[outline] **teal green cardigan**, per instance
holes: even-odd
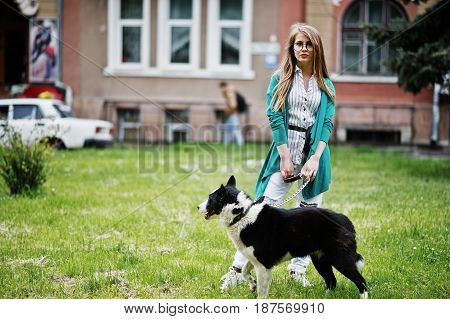
[[[322,89],[321,92],[321,99],[319,107],[316,114],[316,119],[311,130],[311,147],[307,158],[309,159],[315,152],[318,145],[319,141],[323,141],[327,144],[320,158],[318,171],[315,180],[307,185],[303,190],[302,193],[304,199],[309,199],[328,190],[331,182],[331,176],[330,153],[328,145],[329,137],[333,128],[332,120],[334,113],[334,103]],[[286,98],[284,106],[281,110],[274,111],[271,106],[271,101],[277,85],[279,81],[279,71],[272,76],[266,95],[266,111],[272,131],[273,140],[270,147],[269,151],[258,178],[256,185],[256,199],[263,195],[272,174],[280,171],[280,157],[276,146],[289,143],[287,138],[289,115],[289,106]],[[335,92],[333,84],[329,78],[324,78],[325,83],[332,92]]]

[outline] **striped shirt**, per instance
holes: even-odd
[[[292,125],[306,129],[313,125],[315,119],[315,115],[320,103],[321,93],[314,75],[311,76],[308,83],[308,89],[305,90],[302,71],[297,65],[296,68],[291,91],[288,97],[289,111],[289,125]],[[293,130],[288,130],[288,147],[294,164],[301,164],[302,160],[302,152],[305,141],[306,133]]]

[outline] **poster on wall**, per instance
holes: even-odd
[[[57,19],[51,19],[43,18],[41,19],[34,19],[30,24],[30,55],[29,59],[30,63],[29,80],[31,82],[54,82],[57,80],[58,72],[58,60],[59,56],[58,47],[58,36]]]

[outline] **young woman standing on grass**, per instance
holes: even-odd
[[[272,204],[282,199],[289,190],[292,183],[283,182],[285,178],[300,173],[303,179],[311,181],[299,195],[297,206],[321,206],[323,194],[328,190],[331,180],[330,153],[328,145],[328,140],[333,128],[332,118],[334,114],[335,91],[329,77],[324,57],[322,42],[318,31],[313,26],[298,23],[292,26],[285,48],[283,59],[278,69],[272,77],[267,92],[266,102],[267,114],[272,132],[273,140],[268,155],[262,168],[256,186],[256,198],[263,196],[268,204]],[[247,259],[237,250],[230,271],[222,277],[221,290],[244,282],[241,270]],[[307,256],[300,258],[294,258],[289,265],[290,277],[304,286],[310,285],[304,273],[311,259]],[[304,146],[310,151],[303,156]],[[307,131],[311,133],[307,144]],[[300,181],[298,187],[303,186]]]

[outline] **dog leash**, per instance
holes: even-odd
[[[309,182],[309,180],[307,180],[300,188],[291,195],[289,196],[285,199],[272,205],[273,207],[277,207],[277,208],[282,206],[293,199],[294,198],[304,189]]]

